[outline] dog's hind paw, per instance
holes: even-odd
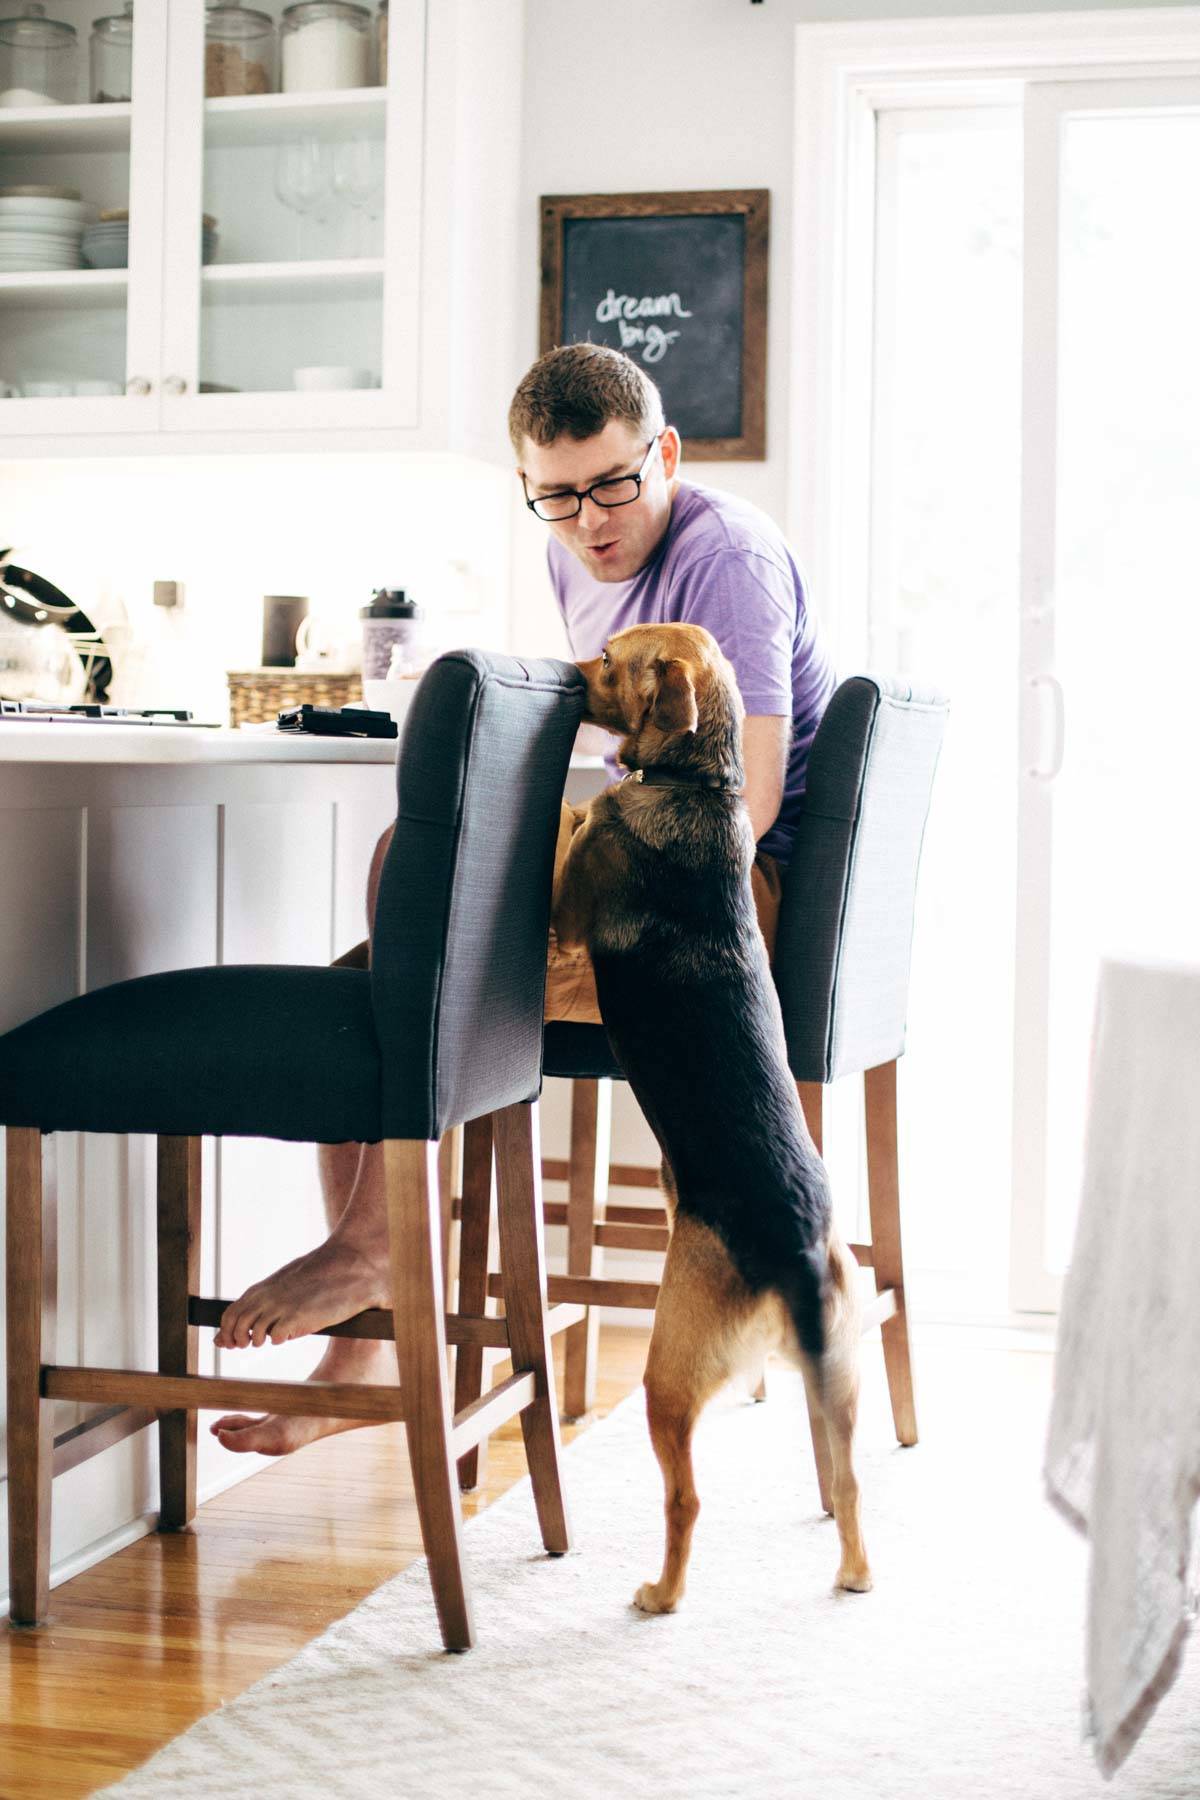
[[[856,1566],[844,1566],[839,1569],[835,1582],[835,1589],[860,1593],[869,1592],[873,1586],[873,1580],[869,1568],[863,1564]]]
[[[634,1606],[648,1614],[663,1614],[675,1612],[680,1597],[668,1601],[662,1594],[659,1584],[648,1582],[641,1585],[634,1596]]]

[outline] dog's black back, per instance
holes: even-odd
[[[653,845],[627,829],[615,791],[606,810],[605,828],[619,835],[626,872],[607,922],[637,921],[636,942],[623,949],[619,931],[597,930],[591,945],[601,1011],[618,1059],[671,1169],[679,1208],[713,1229],[725,1243],[735,1267],[753,1292],[776,1289],[790,1309],[802,1347],[818,1358],[823,1350],[822,1315],[830,1205],[825,1169],[806,1131],[786,1057],[779,1007],[753,905],[748,868],[749,835],[740,800],[730,793],[668,788],[657,795]]]

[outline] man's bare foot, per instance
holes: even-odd
[[[341,1322],[362,1311],[390,1306],[386,1246],[379,1257],[352,1247],[335,1235],[315,1250],[291,1262],[248,1290],[226,1308],[213,1342],[219,1348],[259,1347],[266,1342],[282,1343]]]
[[[323,1436],[353,1429],[367,1422],[355,1419],[267,1414],[263,1416],[227,1415],[212,1423],[211,1432],[227,1450],[277,1456],[288,1454]],[[397,1385],[399,1380],[394,1346],[388,1341],[337,1338],[329,1340],[327,1349],[311,1375],[311,1380],[378,1385]]]

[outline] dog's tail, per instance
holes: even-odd
[[[778,1285],[792,1318],[800,1346],[818,1368],[825,1353],[826,1341],[824,1323],[825,1303],[830,1280],[830,1272],[824,1241],[809,1243],[799,1250],[793,1249],[789,1262],[788,1274]]]

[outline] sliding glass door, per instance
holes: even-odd
[[[1099,959],[1122,951],[1200,961],[1200,859],[1193,847],[1190,770],[1198,763],[1191,695],[1200,631],[1200,79],[1025,82],[996,104],[881,108],[876,112],[869,505],[869,661],[944,686],[954,703],[923,863],[903,1101],[907,1252],[925,1305],[939,1311],[1054,1310],[1071,1241],[1080,1174],[1091,1009]]]
[[[1099,961],[1107,954],[1200,961],[1200,872],[1193,791],[1198,752],[1193,686],[1200,653],[1200,80],[1142,79],[1032,86],[1025,102],[1024,438],[1016,1045],[1014,1096],[1013,1304],[1040,1309],[1054,1306],[1072,1241],[1080,1174],[1091,1016]]]

